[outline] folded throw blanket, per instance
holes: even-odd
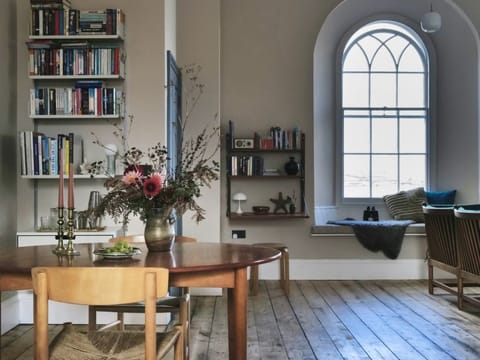
[[[396,259],[400,252],[402,245],[404,234],[407,226],[414,223],[414,221],[408,220],[394,220],[372,221],[342,220],[337,220],[333,221],[328,221],[327,224],[344,225],[351,226],[357,238],[364,247],[371,251],[375,252],[382,251],[389,259]]]

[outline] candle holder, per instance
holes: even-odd
[[[67,246],[65,250],[65,255],[69,256],[80,255],[79,251],[75,250],[73,244],[73,240],[75,239],[74,230],[74,208],[68,208],[68,213],[67,230],[67,234],[66,238],[68,239],[67,244]]]
[[[57,244],[56,248],[52,250],[55,254],[59,255],[63,255],[65,253],[66,249],[63,242],[64,238],[64,208],[62,207],[58,207],[58,218],[57,223],[58,225],[57,234],[55,237],[57,240]]]

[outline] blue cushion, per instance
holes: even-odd
[[[453,205],[455,202],[456,190],[451,190],[447,191],[441,191],[437,192],[433,191],[426,191],[425,194],[426,192],[427,203],[433,205]]]

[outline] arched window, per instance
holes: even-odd
[[[344,199],[375,198],[398,191],[427,185],[428,162],[429,66],[428,54],[425,46],[417,34],[410,28],[400,23],[391,21],[375,21],[360,28],[349,38],[344,47],[341,59],[341,78],[342,174],[343,191],[342,195]]]

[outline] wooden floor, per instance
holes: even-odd
[[[427,293],[425,281],[292,281],[290,298],[286,297],[276,281],[261,281],[258,296],[248,298],[248,359],[302,359],[434,359],[480,359],[480,312],[472,308],[462,312],[457,309],[454,297],[439,290],[437,295],[431,296]],[[226,297],[192,297],[191,359],[224,360],[228,358],[227,351]],[[1,359],[32,359],[32,326],[23,325],[17,327],[1,338]],[[59,326],[51,326],[52,333],[58,331]]]

